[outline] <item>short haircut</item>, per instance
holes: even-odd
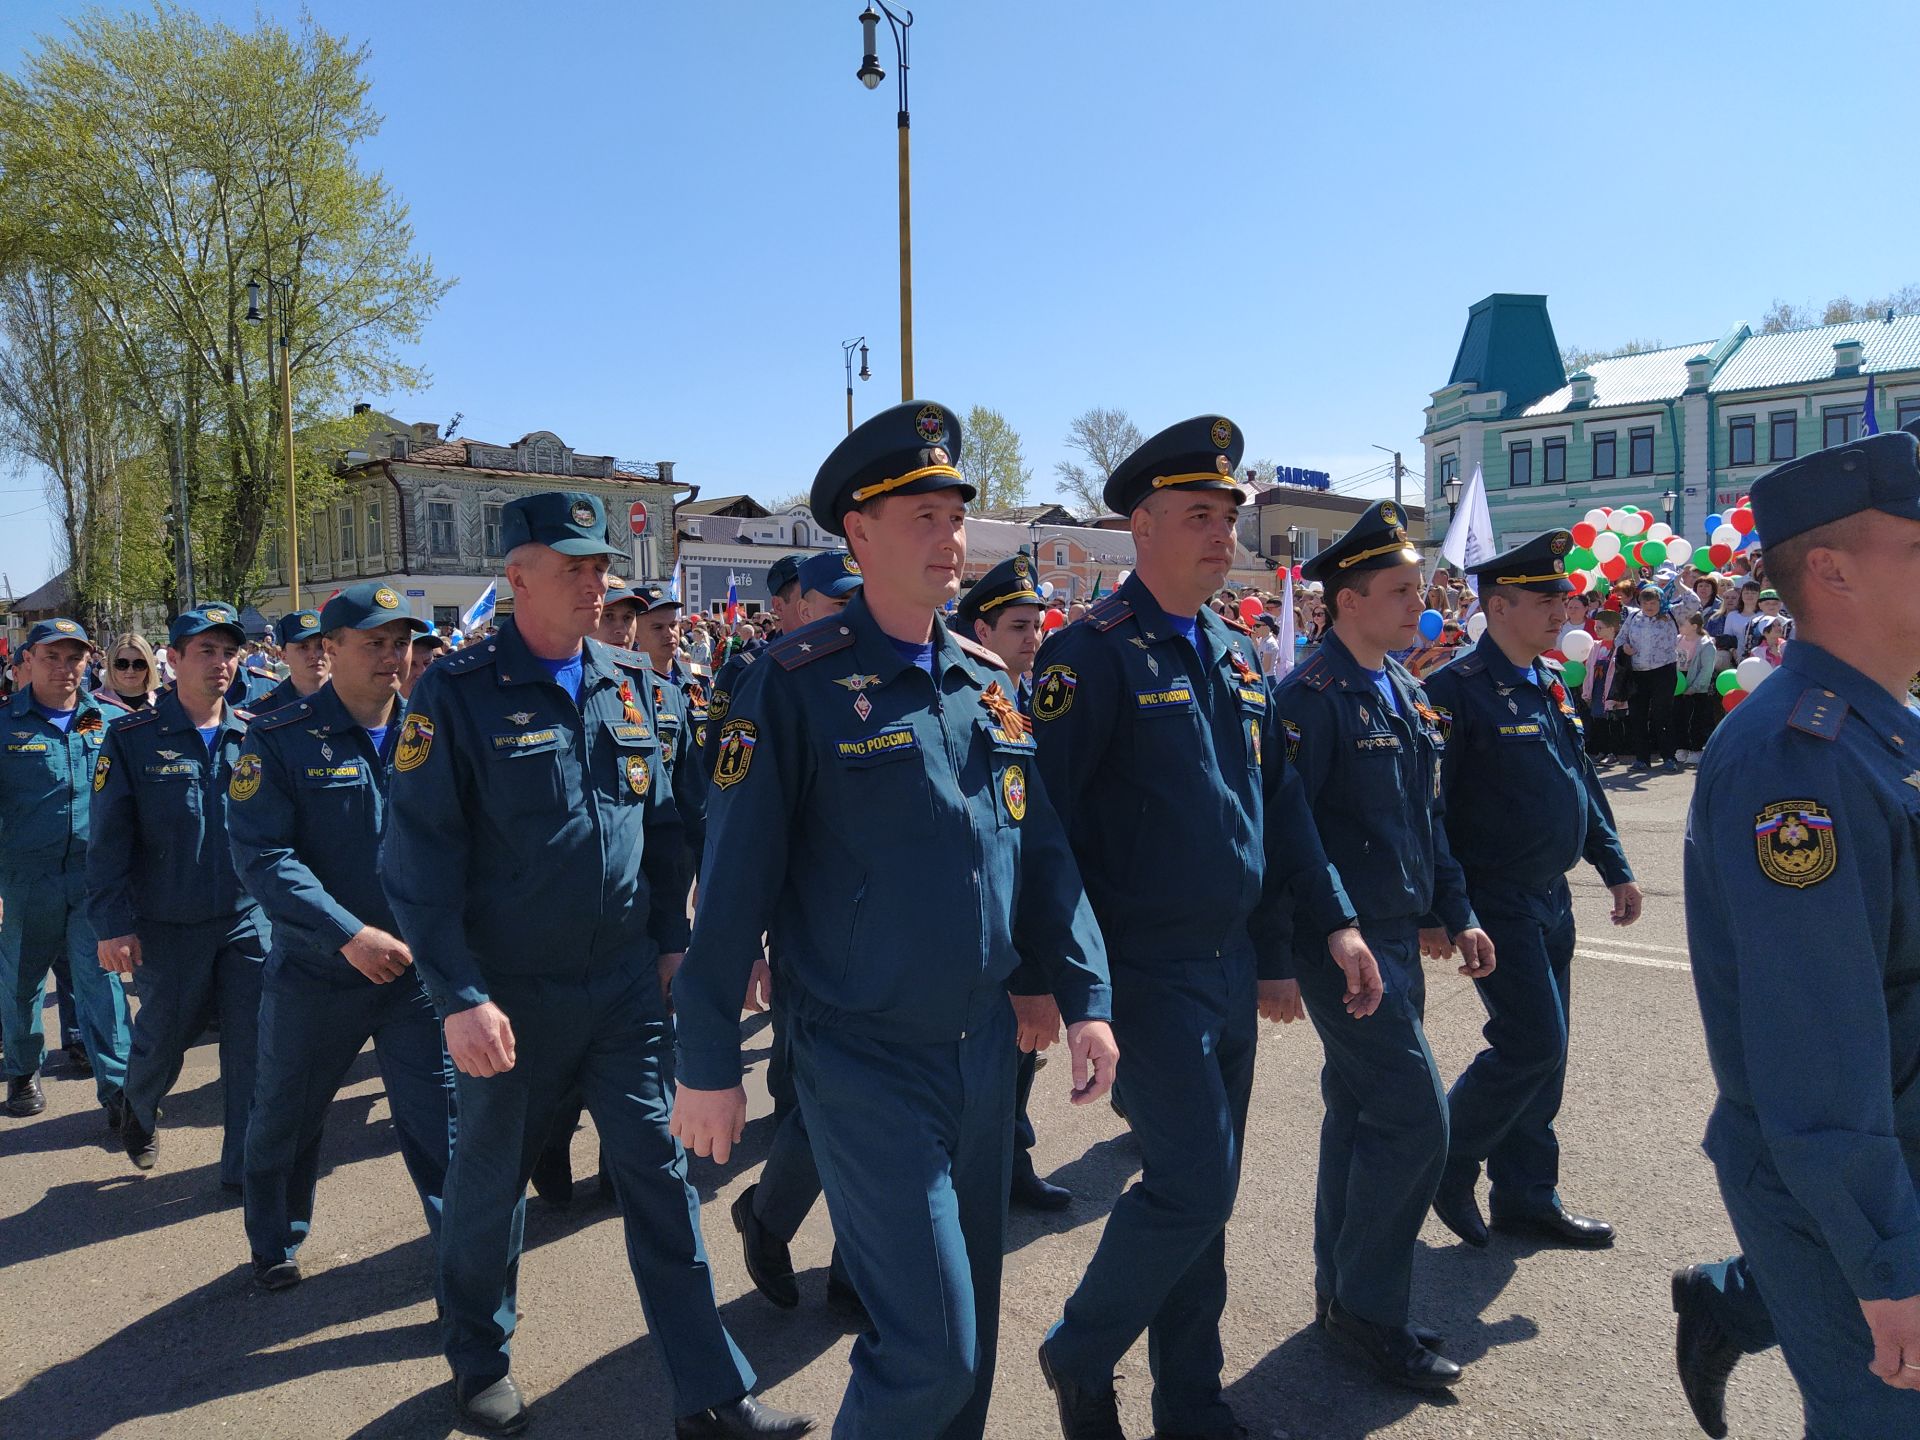
[[[1622,618],[1620,612],[1613,610],[1601,610],[1596,612],[1593,618],[1595,622],[1613,629],[1618,629],[1622,623]]]
[[[1806,594],[1806,560],[1814,548],[1845,549],[1859,544],[1864,538],[1868,522],[1866,511],[1835,520],[1776,543],[1767,549],[1769,581],[1786,611],[1796,615],[1803,611]]]
[[[1325,581],[1323,602],[1331,620],[1338,620],[1340,612],[1338,602],[1339,596],[1350,591],[1366,596],[1370,595],[1371,585],[1378,569],[1368,569],[1361,571],[1336,571]]]

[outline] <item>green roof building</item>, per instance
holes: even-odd
[[[1594,362],[1567,376],[1543,295],[1495,294],[1472,306],[1450,378],[1425,410],[1426,473],[1436,517],[1446,514],[1446,484],[1482,468],[1498,547],[1506,550],[1550,529],[1568,527],[1595,506],[1634,505],[1668,519],[1675,531],[1696,545],[1704,543],[1704,518],[1730,506],[1775,464],[1860,435],[1870,375],[1874,383],[1876,424],[1884,431],[1920,418],[1920,315],[1756,335],[1743,323],[1716,339]]]

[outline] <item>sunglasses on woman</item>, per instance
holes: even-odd
[[[135,658],[116,657],[113,662],[113,668],[117,671],[142,671],[148,668],[147,663],[143,659]]]

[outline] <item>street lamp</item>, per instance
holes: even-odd
[[[296,500],[295,461],[293,443],[290,356],[291,282],[269,278],[266,283],[270,299],[269,308],[277,321],[281,362],[284,444],[286,455],[286,530],[289,585],[289,612],[300,609],[300,584]],[[247,322],[263,324],[266,317],[261,312],[262,284],[258,279],[250,279],[247,286],[248,299]]]
[[[1297,550],[1301,528],[1296,524],[1289,524],[1286,531],[1288,546],[1288,563],[1289,569],[1298,562],[1298,555]]]
[[[877,88],[886,75],[878,61],[877,38],[878,23],[884,14],[896,45],[898,106],[897,114],[900,272],[901,380],[903,402],[913,398],[912,305],[910,220],[909,107],[908,101],[909,31],[914,19],[911,10],[896,10],[883,0],[871,0],[859,17],[863,31],[863,59],[856,76],[869,91]]]
[[[1445,481],[1442,488],[1449,510],[1449,519],[1456,512],[1462,489],[1462,483],[1455,474]]]
[[[853,386],[853,354],[857,348],[860,359],[859,378],[863,381],[870,379],[871,375],[868,365],[868,350],[866,338],[861,337],[844,341],[842,345],[846,377],[846,402],[847,430],[850,435],[854,427]]]
[[[1670,488],[1661,496],[1664,512],[1664,519],[1670,529],[1672,528],[1678,495],[1676,491]]]

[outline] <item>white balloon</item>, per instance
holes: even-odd
[[[1664,522],[1656,522],[1650,526],[1647,536],[1649,540],[1665,543],[1674,533],[1670,526]]]
[[[1586,662],[1594,646],[1594,638],[1583,630],[1575,630],[1566,635],[1561,647],[1567,659],[1574,662],[1582,663]]]
[[[1772,672],[1774,667],[1762,656],[1753,655],[1740,662],[1735,673],[1741,689],[1751,692],[1759,686]]]
[[[1039,588],[1039,593],[1043,599],[1048,599],[1052,597],[1055,588],[1052,582],[1042,582]]]
[[[1730,548],[1737,548],[1741,539],[1740,533],[1731,523],[1724,523],[1715,530],[1710,538],[1711,544],[1728,546]]]
[[[1621,534],[1637,533],[1638,523],[1636,516],[1624,510],[1616,510],[1608,519],[1608,527],[1611,531]]]
[[[1487,623],[1484,613],[1476,612],[1466,620],[1465,633],[1470,640],[1477,642],[1485,632]]]
[[[1597,507],[1586,512],[1584,519],[1586,523],[1592,526],[1597,530],[1603,530],[1607,528],[1608,518],[1605,511]]]
[[[1594,544],[1590,548],[1597,559],[1604,562],[1621,554],[1622,545],[1620,536],[1611,530],[1606,530],[1597,535]]]

